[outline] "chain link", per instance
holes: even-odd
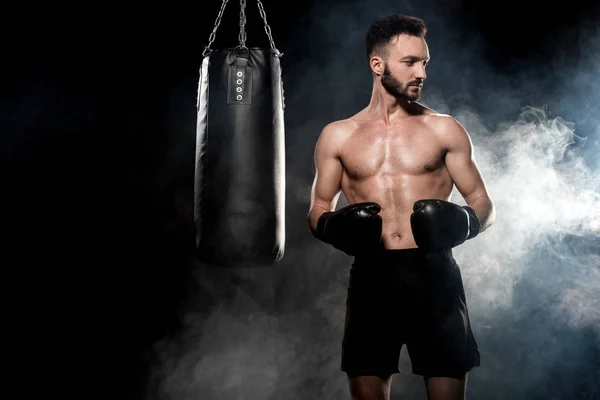
[[[227,4],[229,0],[223,0],[211,33],[209,37],[209,41],[202,54],[204,57],[212,51],[211,46],[215,40],[217,31],[219,27]],[[240,48],[246,48],[247,35],[245,29],[245,27],[247,20],[245,12],[246,4],[246,0],[240,0],[240,29],[238,37]],[[260,15],[264,22],[264,29],[267,35],[271,49],[278,53],[280,52],[276,48],[272,35],[271,28],[267,21],[266,13],[261,0],[257,0]]]
[[[238,38],[239,40],[239,48],[243,48],[242,49],[246,48],[245,44],[246,42],[246,30],[245,32],[246,18],[245,12],[246,4],[246,0],[240,0],[240,29]]]
[[[273,40],[270,27],[268,24],[265,11],[262,3],[261,0],[257,0],[260,16],[261,16],[264,22],[264,28],[269,40],[270,44],[272,50],[278,51],[275,46],[274,40]]]
[[[223,0],[215,22],[214,25],[213,31],[211,33],[209,37],[209,42],[202,53],[203,57],[213,51],[210,47],[214,41],[216,37],[216,33],[221,22],[225,8],[228,2],[228,0]]]

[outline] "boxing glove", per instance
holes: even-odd
[[[381,209],[380,205],[374,202],[363,202],[349,205],[332,212],[326,212],[319,217],[316,229],[312,234],[320,240],[331,245],[349,255],[355,255],[375,250],[381,244],[382,228],[382,218],[378,214]]]
[[[432,199],[425,199],[414,202],[413,211],[410,218],[411,227],[414,239],[418,247],[428,251],[436,251],[451,248],[457,246],[478,235],[481,227],[480,222],[475,212],[471,207],[458,205],[447,201]]]

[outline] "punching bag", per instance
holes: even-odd
[[[284,103],[280,61],[281,53],[272,49],[237,47],[213,51],[204,56],[200,71],[197,104],[194,210],[198,256],[201,262],[211,265],[231,267],[257,267],[270,265],[282,260],[285,246],[285,165],[284,142]]]

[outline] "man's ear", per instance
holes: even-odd
[[[385,67],[384,61],[381,57],[377,56],[373,56],[370,60],[370,67],[373,72],[374,73],[379,76],[383,74]]]

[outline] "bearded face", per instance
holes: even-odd
[[[382,85],[388,93],[400,100],[412,101],[418,101],[421,97],[421,92],[423,81],[421,80],[415,80],[405,83],[393,75],[386,64],[381,79]]]

